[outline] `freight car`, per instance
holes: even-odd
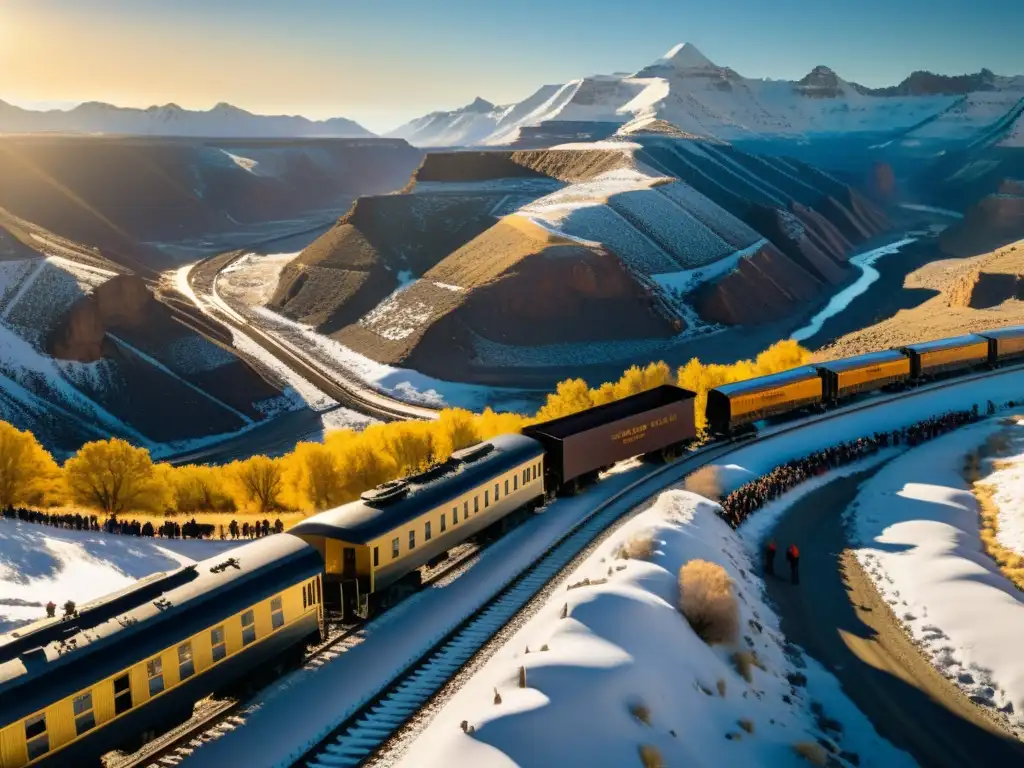
[[[721,386],[709,391],[706,408],[706,420],[712,434],[721,437],[732,435],[736,429],[766,418],[822,403],[823,397],[822,379],[816,369],[810,366],[804,366],[775,374]]]
[[[326,602],[330,606],[339,605],[346,617],[367,617],[420,587],[420,566],[443,559],[448,550],[519,510],[540,505],[544,499],[544,452],[541,444],[520,434],[502,435],[454,454],[447,462],[423,474],[388,483],[362,495],[361,499],[315,516],[295,525],[290,532],[312,545],[323,557]]]
[[[898,350],[887,350],[821,363],[815,366],[823,381],[823,398],[825,402],[832,404],[855,394],[878,390],[889,386],[906,384],[911,376],[911,359]]]
[[[995,365],[1018,360],[1024,357],[1024,326],[1015,326],[977,333],[977,335],[987,340],[989,347],[989,363]]]
[[[45,619],[13,632],[0,646],[0,766],[96,766],[101,755],[189,718],[195,702],[302,647],[304,641],[322,634],[321,581],[322,562],[317,553],[300,539],[284,533],[245,545],[222,556],[141,580],[128,588],[84,605],[72,617]]]
[[[546,470],[545,483],[548,491],[569,494],[577,492],[581,485],[596,478],[600,471],[622,460],[642,454],[649,455],[656,454],[665,460],[678,457],[686,445],[696,438],[694,406],[695,393],[670,385],[664,385],[623,399],[523,429],[523,434],[535,439],[543,448],[546,455]]]
[[[989,363],[989,341],[981,336],[971,334],[953,338],[930,341],[906,346],[900,349],[910,358],[912,378],[916,380],[933,377],[937,375],[964,371]]]

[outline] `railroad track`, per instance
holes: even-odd
[[[801,430],[813,425],[884,406],[896,399],[909,398],[975,381],[1022,370],[1024,366],[1018,365],[954,380],[938,382],[901,394],[852,405],[805,422],[779,426],[749,439],[702,447],[681,461],[666,465],[623,489],[599,505],[585,518],[552,544],[545,554],[395,678],[368,702],[292,761],[292,765],[310,768],[356,768],[367,764],[448,684],[459,671],[540,595],[585,552],[604,538],[663,487],[648,494],[638,503],[623,507],[619,502],[639,488],[671,471],[686,473],[758,442]]]
[[[136,752],[129,755],[107,757],[104,768],[162,768],[182,762],[200,743],[217,738],[220,727],[234,717],[248,705],[248,699],[206,699],[198,704],[192,718],[148,743]],[[336,623],[327,625],[328,636],[320,643],[308,649],[300,667],[308,669],[322,666],[365,639],[366,628],[363,624],[348,625]],[[457,554],[427,572],[422,588],[441,585],[471,565],[478,557],[483,548],[477,545],[463,545]]]

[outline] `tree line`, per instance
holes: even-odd
[[[115,516],[132,511],[162,513],[247,512],[262,513],[288,509],[315,512],[353,500],[362,492],[381,483],[417,472],[449,457],[452,452],[503,433],[519,432],[523,426],[564,416],[672,382],[697,392],[697,427],[703,427],[703,410],[709,388],[802,365],[810,354],[794,341],[781,341],[752,359],[728,365],[704,364],[695,358],[674,372],[665,362],[629,368],[618,381],[592,388],[580,378],[561,381],[534,416],[485,410],[480,414],[456,408],[442,410],[436,422],[416,421],[372,425],[361,432],[345,429],[327,432],[323,443],[300,442],[290,454],[277,458],[259,455],[224,465],[195,465],[177,466],[153,461],[148,451],[119,438],[88,442],[60,466],[31,433],[0,420],[0,509],[17,505],[37,507],[76,506]]]

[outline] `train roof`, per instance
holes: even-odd
[[[803,366],[778,373],[724,385],[715,388],[711,391],[729,397],[757,392],[780,387],[814,378],[819,378],[817,371],[813,366]]]
[[[951,338],[934,340],[906,345],[902,348],[918,353],[925,353],[960,347],[985,342],[985,339],[978,335],[974,334],[969,334]]]
[[[833,360],[815,364],[815,367],[837,373],[848,371],[867,366],[909,359],[901,350],[884,350],[841,359]]]
[[[564,439],[600,426],[636,416],[650,410],[686,400],[695,398],[695,393],[677,386],[665,384],[625,398],[539,424],[532,425],[523,429],[526,435],[538,434],[559,439]]]
[[[1015,338],[1024,336],[1024,326],[1010,326],[991,330],[981,331],[976,334],[987,339]]]
[[[230,550],[203,561],[170,572],[154,574],[126,588],[80,606],[75,617],[44,619],[18,629],[0,639],[0,723],[14,721],[165,649],[180,639],[199,632],[306,577],[311,578],[324,568],[318,552],[302,540],[287,533],[266,537]]]
[[[405,492],[392,495],[386,491],[399,486],[389,483],[378,496],[379,501],[366,497],[316,515],[291,528],[290,532],[300,536],[322,536],[355,544],[365,544],[417,518],[427,511],[442,506],[514,467],[543,454],[543,447],[536,441],[521,434],[504,434],[491,439],[473,448],[457,453],[449,461],[421,475],[406,478],[403,484]]]

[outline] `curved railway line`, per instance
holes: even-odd
[[[784,425],[749,440],[705,446],[680,461],[664,466],[631,484],[600,504],[563,536],[553,542],[541,558],[500,590],[487,602],[407,668],[399,672],[392,682],[308,749],[295,755],[291,765],[312,768],[354,768],[365,765],[394,741],[415,716],[448,685],[464,666],[479,654],[491,655],[501,643],[497,641],[502,629],[526,613],[538,609],[553,585],[572,570],[588,553],[642,507],[649,499],[693,470],[754,444],[831,420],[848,417],[892,402],[964,384],[964,379],[937,383],[893,396],[853,405],[795,425]],[[657,487],[634,503],[621,504],[633,491],[653,481]],[[1020,365],[971,376],[967,382],[1008,374],[1024,368]],[[674,470],[677,478],[669,483],[657,482]]]

